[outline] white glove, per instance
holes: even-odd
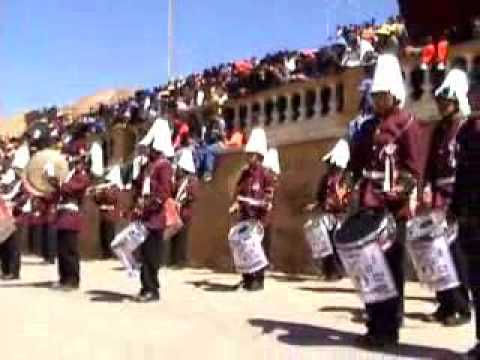
[[[327,153],[322,159],[324,162],[328,162],[333,165],[345,169],[350,159],[350,150],[348,142],[344,139],[340,139],[329,153]]]

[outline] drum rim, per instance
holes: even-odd
[[[388,226],[388,221],[390,220],[390,216],[385,216],[382,220],[378,229],[366,236],[360,239],[353,242],[345,243],[340,242],[336,241],[337,237],[335,233],[334,237],[335,243],[338,249],[349,250],[366,246],[367,244],[375,242],[381,232],[387,230]]]

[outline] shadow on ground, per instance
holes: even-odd
[[[365,323],[366,321],[366,312],[362,309],[357,307],[337,306],[327,306],[319,309],[320,312],[331,313],[349,313],[352,317],[351,316],[351,321],[355,323]]]
[[[120,303],[126,301],[133,301],[135,300],[134,296],[117,292],[101,290],[91,290],[86,292],[86,294],[91,295],[90,301],[95,302]]]
[[[357,292],[354,288],[326,287],[298,287],[299,290],[305,291],[309,291],[319,293],[344,293],[357,294]],[[405,300],[408,301],[420,301],[432,303],[436,303],[438,301],[433,297],[427,297],[409,296],[405,296]]]
[[[1,283],[0,288],[45,288],[47,289],[52,288],[55,283],[54,281],[44,281],[42,282],[38,282],[18,283],[13,282],[11,283]]]
[[[276,337],[278,341],[287,344],[295,346],[331,346],[356,348],[355,344],[355,340],[358,335],[354,333],[337,330],[330,328],[305,324],[256,318],[247,320],[251,326],[262,328],[264,334],[270,334],[277,330],[282,333]],[[391,349],[383,349],[377,353],[381,354],[397,356],[402,356],[408,358],[421,358],[441,360],[448,360],[459,359],[460,355],[449,350],[440,348],[436,348],[407,344],[400,344],[399,346]]]
[[[232,285],[228,284],[217,283],[207,280],[202,280],[198,281],[187,281],[186,283],[202,290],[212,292],[233,292],[237,290],[238,289],[238,285],[236,284]]]

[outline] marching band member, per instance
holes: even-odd
[[[446,94],[439,99],[439,107],[442,113],[453,112],[455,117],[463,120],[456,136],[456,155],[454,159],[456,164],[455,181],[453,188],[453,195],[451,200],[450,209],[458,221],[459,229],[457,240],[467,260],[467,276],[473,300],[477,344],[466,354],[465,359],[480,360],[480,248],[479,244],[480,234],[480,193],[479,189],[480,177],[480,150],[478,144],[480,144],[480,119],[476,117],[470,117],[471,111],[467,96],[468,90],[468,81],[465,77],[465,73],[457,69],[453,69],[446,78],[445,83],[448,79],[452,82],[448,85],[452,90],[448,96],[445,90],[439,90],[437,95]],[[454,77],[452,72],[458,73]]]
[[[0,208],[3,217],[2,221],[17,227],[22,225],[22,220],[20,208],[24,205],[26,197],[22,191],[21,179],[18,178],[13,168],[9,168],[2,176],[0,180],[2,187],[1,203]],[[1,280],[15,280],[20,278],[21,262],[21,253],[17,235],[17,231],[13,230],[4,242],[0,244]],[[13,215],[14,222],[11,220]]]
[[[184,226],[171,238],[171,251],[170,264],[179,267],[184,267],[188,262],[187,251],[188,253],[188,242],[189,230],[193,211],[192,207],[196,199],[199,188],[199,182],[196,173],[192,150],[185,147],[181,152],[176,171],[175,188],[175,198],[180,208],[180,216]]]
[[[66,149],[72,167],[64,182],[60,184],[51,169],[46,169],[46,174],[51,184],[56,190],[52,195],[52,199],[56,206],[53,227],[57,229],[58,247],[58,267],[59,281],[54,287],[54,289],[69,291],[78,289],[80,284],[80,256],[78,246],[78,235],[82,228],[84,221],[84,217],[81,211],[82,201],[91,182],[90,172],[86,162],[87,153],[85,143],[81,141],[70,143],[70,147]]]
[[[119,165],[115,165],[110,170],[105,177],[106,183],[100,185],[92,190],[94,202],[98,205],[100,212],[100,243],[103,257],[108,259],[111,255],[111,249],[110,245],[115,236],[115,222],[122,216],[118,202],[120,193],[124,188],[121,176],[121,170]]]
[[[351,192],[350,178],[349,173],[345,171],[347,164],[342,162],[341,166],[327,164],[328,168],[326,174],[322,177],[317,191],[316,202],[307,205],[305,209],[309,213],[320,209],[320,220],[323,224],[323,230],[327,232],[324,241],[330,242],[324,246],[319,246],[318,250],[319,254],[315,254],[316,247],[312,243],[312,253],[314,262],[317,267],[321,269],[322,275],[326,281],[333,281],[340,280],[343,276],[343,271],[341,263],[338,257],[333,238],[333,234],[345,218],[347,213]],[[326,249],[323,255],[322,249]]]
[[[434,130],[433,135],[429,161],[426,174],[426,185],[431,195],[430,204],[432,209],[439,211],[446,216],[447,223],[453,234],[455,231],[456,221],[449,209],[452,199],[457,162],[457,135],[461,130],[469,113],[467,94],[468,90],[468,78],[464,71],[453,67],[447,76],[444,82],[436,92],[436,99],[439,112],[442,118]],[[462,325],[470,321],[469,297],[466,285],[466,264],[457,239],[452,238],[449,247],[460,285],[456,287],[441,291],[437,291],[437,298],[439,305],[436,311],[426,319],[430,321],[437,321],[449,326]]]
[[[265,131],[261,128],[254,128],[245,149],[247,156],[248,165],[244,168],[236,185],[234,196],[234,201],[230,209],[231,214],[239,213],[239,221],[254,220],[264,224],[271,210],[273,197],[274,187],[273,180],[266,170],[262,165],[262,163],[267,153],[267,141]],[[267,261],[265,267],[250,273],[243,273],[242,278],[241,287],[246,290],[251,291],[262,290],[264,286],[264,272],[269,263]]]
[[[279,177],[281,173],[279,154],[277,148],[272,148],[268,150],[262,165],[264,166],[268,174],[271,178],[273,182],[273,187],[275,193],[278,188],[279,184]],[[271,251],[272,233],[272,229],[271,225],[273,220],[273,208],[275,201],[275,196],[272,199],[272,210],[268,212],[267,217],[265,221],[265,225],[264,238],[262,244],[266,255],[269,260],[271,260]]]
[[[173,170],[168,158],[174,156],[170,130],[167,121],[157,123],[155,134],[152,138],[153,143],[148,163],[134,184],[134,189],[139,187],[137,184],[141,184],[140,196],[136,199],[137,207],[134,211],[134,218],[140,220],[148,230],[147,239],[140,245],[141,265],[141,289],[136,299],[139,302],[152,302],[160,299],[158,274],[162,260],[164,249],[163,239],[166,226],[166,216],[163,203],[173,196]]]
[[[400,65],[396,57],[389,54],[379,56],[372,85],[372,93],[374,104],[375,120],[364,122],[351,141],[351,156],[349,169],[353,172],[354,180],[359,180],[359,197],[360,207],[369,211],[383,213],[388,210],[397,220],[397,238],[389,248],[384,250],[384,255],[396,287],[396,295],[384,301],[365,303],[368,318],[367,325],[367,334],[359,338],[359,344],[368,347],[395,345],[399,339],[399,329],[402,324],[404,276],[403,270],[404,248],[404,233],[405,221],[414,214],[417,204],[417,189],[422,180],[426,166],[427,154],[424,126],[412,115],[402,109],[405,99],[405,90]]]

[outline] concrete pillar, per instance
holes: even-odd
[[[330,83],[328,86],[330,90],[330,100],[329,104],[330,106],[330,110],[327,116],[336,114],[337,103],[336,92],[336,88],[335,84]]]
[[[272,115],[271,115],[272,117],[271,126],[275,126],[279,125],[280,114],[278,109],[277,104],[279,97],[276,95],[272,97],[273,104]]]
[[[300,122],[307,120],[307,106],[306,97],[307,93],[306,91],[302,89],[299,93],[300,97],[299,112],[299,117],[297,121]]]
[[[259,108],[258,119],[261,126],[264,126],[266,121],[265,104],[266,99],[263,99],[263,98],[258,101],[260,107]]]
[[[321,86],[315,89],[315,95],[314,114],[314,118],[317,119],[321,117],[322,106],[321,99],[321,92],[322,88]]]
[[[285,119],[285,123],[292,122],[293,122],[293,103],[292,105],[293,100],[293,96],[290,92],[289,94],[284,95],[286,99]]]

